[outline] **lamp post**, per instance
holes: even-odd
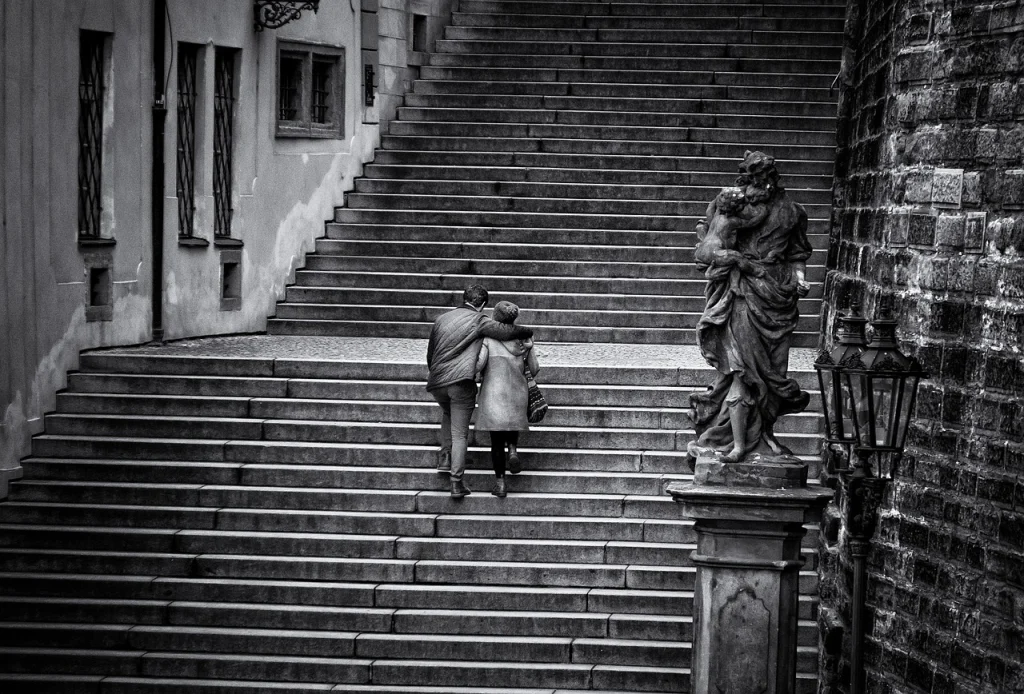
[[[852,319],[853,312],[841,320],[840,344],[830,354],[823,353],[815,364],[821,386],[829,442],[852,448],[851,467],[836,471],[843,476],[846,489],[846,534],[854,569],[852,597],[851,694],[862,694],[864,687],[863,648],[864,638],[864,608],[866,589],[866,562],[877,521],[878,509],[886,489],[902,457],[919,381],[928,375],[916,360],[901,353],[896,340],[896,321],[892,318],[892,298],[884,295],[879,302],[879,317],[872,322],[873,336],[871,342],[861,347],[849,330],[859,328],[862,341],[864,319]]]

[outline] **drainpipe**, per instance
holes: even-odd
[[[152,108],[152,151],[151,188],[152,277],[152,342],[162,343],[164,336],[163,320],[164,240],[164,215],[165,129],[167,113],[165,87],[166,74],[165,63],[166,43],[165,39],[167,11],[166,0],[153,0],[153,88],[154,92]]]

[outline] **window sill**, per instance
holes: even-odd
[[[209,242],[207,239],[199,237],[183,237],[179,236],[178,241],[178,246],[189,248],[204,248],[209,246]]]
[[[112,238],[98,237],[78,237],[78,243],[79,247],[86,248],[111,247],[116,245],[116,240]]]
[[[344,135],[338,126],[315,124],[311,125],[307,123],[295,122],[296,123],[282,121],[278,123],[275,134],[276,138],[297,139],[344,139]]]
[[[220,237],[214,239],[214,246],[222,248],[239,248],[244,246],[243,240],[229,237]]]

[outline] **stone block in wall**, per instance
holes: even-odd
[[[1004,207],[1015,208],[1024,207],[1024,169],[1014,169],[1005,171],[1003,178],[1003,188],[1002,203]]]
[[[984,247],[987,216],[987,212],[970,212],[966,214],[964,229],[964,249],[969,252],[976,253],[982,252]]]
[[[910,216],[908,230],[908,245],[933,247],[935,240],[935,228],[936,224],[935,217],[929,213],[912,213]]]
[[[964,169],[951,169],[937,168],[932,172],[931,200],[935,206],[960,208],[961,204]]]
[[[922,12],[911,15],[906,25],[906,43],[910,45],[916,45],[928,43],[931,37],[933,18],[933,12]]]
[[[983,161],[992,161],[998,158],[998,145],[999,133],[996,128],[981,128],[976,131],[976,149],[975,147],[976,158]]]
[[[1021,89],[1017,83],[1001,82],[990,86],[988,92],[987,108],[985,110],[986,114],[990,119],[1001,120],[1009,120],[1013,118],[1016,111]]]
[[[378,14],[378,20],[380,28],[380,35],[392,38],[403,39],[407,39],[408,34],[407,23],[407,15],[405,11],[398,11],[382,7]]]
[[[963,180],[963,185],[961,202],[965,205],[977,205],[981,203],[983,198],[982,195],[981,172],[965,172]]]
[[[935,244],[950,249],[960,249],[964,246],[965,218],[963,215],[941,215],[935,218]]]
[[[961,256],[952,257],[948,259],[947,288],[949,291],[960,292],[970,292],[973,287],[976,262],[976,258],[971,256]]]
[[[916,203],[926,203],[931,201],[932,197],[932,187],[933,183],[931,170],[917,170],[908,172],[905,183],[905,194],[904,198],[907,202]]]
[[[892,248],[899,248],[906,247],[908,241],[909,213],[905,211],[900,211],[886,216],[885,221],[885,234],[888,241],[888,246]]]
[[[897,55],[894,61],[893,72],[895,81],[901,83],[929,82],[933,77],[934,69],[934,58],[932,52],[918,49],[908,49]]]
[[[405,49],[406,42],[402,39],[387,37],[381,37],[378,45],[379,61],[381,65],[400,66],[404,65],[405,54],[406,48]]]

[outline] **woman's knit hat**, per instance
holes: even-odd
[[[495,306],[493,310],[493,319],[498,322],[503,323],[510,324],[514,323],[519,313],[519,307],[513,303],[506,301],[500,301]]]

